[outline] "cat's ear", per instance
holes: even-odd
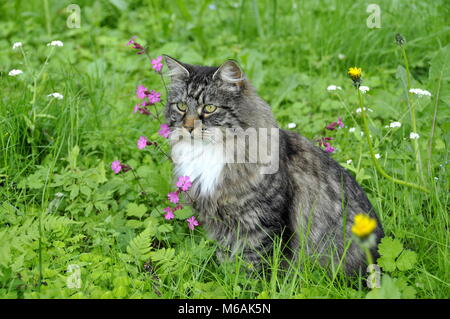
[[[164,60],[166,65],[168,69],[168,72],[164,74],[168,76],[169,76],[173,79],[184,79],[188,78],[190,74],[188,70],[184,65],[183,63],[167,55],[163,55]]]
[[[222,64],[214,74],[213,76],[213,80],[215,80],[219,79],[226,83],[227,83],[240,87],[242,84],[244,80],[244,74],[242,70],[236,61],[232,60],[228,60]]]

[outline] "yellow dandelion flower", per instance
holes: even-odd
[[[348,71],[348,76],[354,81],[355,81],[361,78],[362,71],[361,68],[354,67],[350,67]]]
[[[354,224],[352,225],[352,229],[351,229],[353,233],[354,234],[359,237],[365,237],[369,235],[374,231],[377,226],[377,224],[376,219],[372,218],[366,214],[362,213],[360,213],[355,216],[354,220]]]

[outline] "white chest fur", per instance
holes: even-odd
[[[172,146],[172,156],[175,166],[175,173],[176,177],[183,176],[189,176],[193,183],[193,187],[198,189],[201,195],[208,195],[214,192],[215,189],[220,180],[221,175],[225,162],[223,154],[223,148],[221,144],[217,144],[205,143],[201,141],[188,140],[186,141],[181,141]]]

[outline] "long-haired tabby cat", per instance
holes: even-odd
[[[318,256],[320,263],[326,265],[333,261],[336,266],[342,258],[345,271],[349,273],[360,270],[366,263],[366,256],[356,244],[347,245],[351,237],[351,227],[355,215],[364,212],[377,219],[376,242],[384,235],[379,220],[365,193],[352,176],[327,154],[304,137],[290,131],[279,129],[268,104],[259,97],[239,66],[235,61],[229,60],[219,67],[190,65],[165,56],[165,60],[171,81],[165,115],[172,132],[170,137],[175,177],[189,176],[194,183],[188,194],[201,222],[209,234],[227,254],[218,254],[224,256],[242,253],[248,261],[258,264],[262,255],[271,252],[274,237],[282,238],[290,256],[296,258],[301,245],[308,254]],[[259,155],[254,162],[223,160],[229,157],[224,151],[225,131],[231,129],[250,129],[277,130],[277,139],[265,144],[272,150],[270,155],[278,167],[274,172],[264,173],[261,169],[267,166],[267,162],[261,162]],[[245,160],[249,159],[249,142],[244,145]],[[235,134],[233,138],[238,139],[243,134]],[[376,248],[372,248],[372,254],[376,256]]]

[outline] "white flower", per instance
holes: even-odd
[[[408,91],[411,93],[413,93],[419,96],[419,97],[424,96],[431,96],[431,93],[429,91],[425,90],[424,90],[417,88],[415,89],[413,88]]]
[[[333,85],[331,85],[327,87],[328,92],[329,91],[341,90],[343,89],[339,86]]]
[[[373,110],[369,108],[364,107],[364,110],[371,112],[373,112]],[[361,108],[357,108],[356,111],[356,113],[361,113],[362,112]]]
[[[382,156],[381,155],[377,153],[376,155],[375,153],[375,158],[378,159]]]
[[[211,10],[216,10],[217,8],[218,7],[214,4],[210,4],[209,6],[208,4],[208,8]]]
[[[340,53],[338,55],[338,59],[342,60],[346,58],[346,56],[344,54]]]
[[[389,127],[394,128],[401,127],[401,123],[399,122],[391,122],[389,126]]]
[[[349,132],[355,132],[355,128],[354,127],[350,127],[352,128],[349,128]]]
[[[352,162],[352,160],[350,159],[346,161],[347,165],[351,164]]]
[[[295,128],[296,128],[296,123],[288,123],[288,128],[292,129]]]
[[[12,70],[7,74],[10,76],[15,76],[19,75],[23,73],[23,71],[18,69],[14,69]]]
[[[415,140],[413,139],[418,139],[420,137],[419,134],[415,133],[416,132],[411,132],[409,137],[411,138],[409,139]]]
[[[363,136],[364,134],[365,133],[361,131],[360,134],[360,136]]]
[[[359,89],[362,93],[365,93],[370,90],[368,86],[360,86]]]
[[[15,42],[12,47],[13,50],[18,49],[16,48],[22,47],[22,42]]]
[[[434,181],[435,179],[436,181],[440,179],[438,177],[434,177]]]
[[[56,93],[52,93],[48,95],[48,97],[52,97],[59,100],[63,99],[63,95],[59,93],[55,92]]]
[[[58,40],[54,40],[56,41],[52,41],[52,42],[47,44],[47,46],[52,46],[61,47],[63,46],[63,42],[62,42]]]

